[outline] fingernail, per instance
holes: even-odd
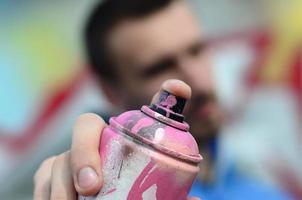
[[[97,183],[98,179],[98,177],[95,171],[90,167],[86,167],[82,169],[81,169],[78,175],[78,179],[79,185],[82,189],[86,189],[91,187],[95,185]]]

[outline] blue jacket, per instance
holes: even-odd
[[[197,180],[193,185],[190,194],[191,197],[198,197],[204,200],[295,200],[284,192],[272,187],[260,183],[254,180],[252,180],[237,173],[236,174],[234,170],[222,179],[218,180],[213,184],[207,184],[209,185],[204,184]]]

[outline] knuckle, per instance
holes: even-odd
[[[56,157],[53,164],[52,171],[58,168],[62,168],[63,167],[63,163],[67,161],[69,158],[70,151],[67,151],[61,154]]]
[[[54,166],[55,165],[62,162],[62,160],[63,162],[66,156],[65,152],[61,154],[57,156],[57,157],[54,162]]]
[[[38,168],[35,173],[33,177],[33,180],[35,184],[39,182],[41,176],[45,173],[42,172],[46,170],[44,169],[47,168],[51,169],[52,167],[52,165],[54,161],[56,158],[56,156],[51,156],[53,157],[50,157],[43,161]]]
[[[52,156],[48,158],[41,163],[40,168],[46,167],[47,166],[52,165],[53,161],[55,160],[57,156]]]

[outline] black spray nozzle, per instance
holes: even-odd
[[[163,90],[161,90],[158,98],[154,103],[150,105],[150,108],[156,112],[157,112],[171,119],[181,122],[183,122],[184,118],[184,117],[182,114],[184,108],[186,103],[186,99],[172,94],[167,91]]]

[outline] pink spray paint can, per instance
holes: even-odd
[[[112,117],[108,127],[103,131],[100,146],[100,154],[103,168],[104,184],[101,190],[96,196],[90,197],[79,196],[79,200],[120,200],[124,199],[131,200],[185,200],[196,177],[199,170],[199,162],[203,159],[199,153],[198,146],[192,135],[188,132],[189,126],[184,120],[184,116],[181,114],[186,102],[184,98],[175,96],[166,91],[161,91],[157,102],[149,106],[142,106],[141,110],[130,111],[123,113],[117,117]]]

